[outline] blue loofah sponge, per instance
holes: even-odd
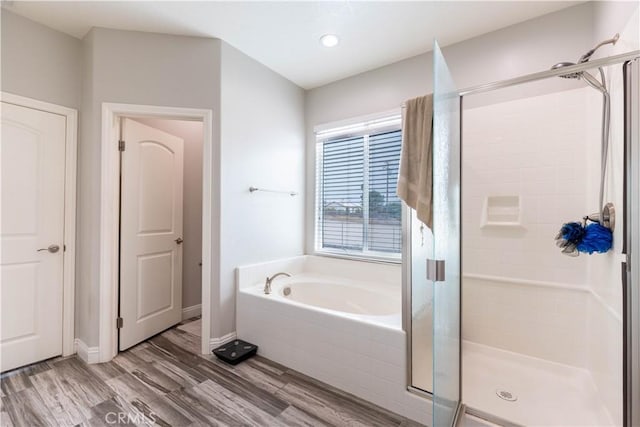
[[[577,244],[581,241],[586,232],[584,227],[580,223],[576,222],[570,222],[572,223],[567,223],[562,226],[560,234],[561,234],[562,238],[568,242],[572,243]]]
[[[577,245],[578,252],[593,254],[594,252],[605,253],[612,248],[613,238],[612,231],[608,228],[603,226],[598,223],[594,223],[587,225],[584,229],[584,234],[581,240]]]

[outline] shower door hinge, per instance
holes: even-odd
[[[125,151],[125,141],[123,140],[119,140],[118,143],[118,150],[122,152],[123,151]]]
[[[118,317],[116,320],[116,325],[117,329],[119,329],[123,327],[123,319],[122,317]]]
[[[427,280],[438,282],[445,282],[445,260],[440,260],[426,259],[426,274]]]

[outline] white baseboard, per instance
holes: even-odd
[[[99,363],[100,359],[99,351],[99,347],[88,347],[83,341],[76,337],[74,344],[75,350],[80,359],[89,364],[94,364]]]
[[[201,304],[197,304],[192,306],[186,307],[182,309],[182,320],[184,320],[192,318],[201,315]]]
[[[209,344],[209,352],[210,352],[214,349],[226,343],[235,339],[236,339],[237,335],[235,331],[230,333],[229,333],[221,337],[215,338],[211,338]]]

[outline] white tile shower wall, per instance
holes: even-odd
[[[587,271],[587,257],[572,258],[561,255],[554,243],[554,238],[563,222],[578,220],[587,213],[585,176],[587,155],[585,144],[586,130],[583,124],[586,110],[587,88],[561,92],[474,108],[465,110],[463,134],[463,230],[465,243],[463,247],[464,273],[477,274],[585,286]],[[483,200],[489,196],[520,196],[522,208],[522,227],[481,226]]]
[[[579,350],[585,350],[586,364],[616,425],[622,424],[621,398],[622,378],[620,361],[622,356],[621,285],[620,273],[622,230],[619,226],[614,232],[614,250],[606,255],[582,256],[575,260],[559,257],[551,240],[559,225],[555,221],[562,216],[563,220],[577,219],[580,215],[597,211],[600,174],[600,133],[602,96],[589,87],[565,92],[465,111],[465,161],[470,160],[470,164],[465,163],[464,230],[468,249],[464,252],[465,273],[500,275],[586,286],[590,291],[586,296],[586,310],[576,313],[572,323],[577,326],[583,321],[586,325],[586,347],[579,343]],[[605,70],[612,100],[610,145],[605,200],[621,207],[623,174],[622,77],[620,66]],[[478,228],[483,188],[499,195],[507,195],[519,188],[524,208],[524,224],[521,230],[486,231]],[[621,34],[620,41],[607,54],[621,53],[640,48],[640,41],[637,37],[639,20],[637,6]],[[485,340],[515,351],[525,352],[526,348],[517,346],[517,338],[496,338],[500,333],[485,332],[468,339]],[[503,143],[509,138],[531,145],[516,153]],[[529,322],[530,330],[518,331],[524,336],[539,336],[544,326]],[[465,319],[477,318],[477,309],[466,304]],[[528,135],[515,137],[533,125],[539,126]],[[548,291],[540,289],[535,292],[540,299],[547,298]],[[524,305],[520,320],[532,315]],[[544,346],[533,348],[541,358],[544,353]],[[514,294],[511,303],[518,307],[519,295]],[[476,324],[468,332],[473,334],[482,328]],[[509,123],[496,123],[500,117],[506,117]],[[516,182],[516,168],[529,168],[520,170]],[[572,360],[559,353],[570,365]],[[475,295],[480,302],[485,295]],[[558,335],[550,332],[552,341]],[[478,289],[468,289],[472,295]]]
[[[463,290],[463,339],[474,342],[530,356],[583,368],[587,368],[587,353],[589,342],[587,338],[586,316],[590,293],[586,288],[563,288],[536,283],[527,283],[523,281],[496,280],[465,276]]]
[[[589,314],[588,329],[589,333],[588,348],[588,368],[591,373],[600,397],[604,403],[615,425],[623,425],[622,398],[623,383],[622,370],[622,318],[601,298],[593,293],[589,303]]]
[[[616,425],[622,425],[622,371],[620,362],[622,358],[622,320],[621,269],[620,264],[624,258],[621,254],[622,237],[622,229],[619,225],[614,231],[614,250],[608,254],[591,257],[589,261],[589,278],[588,283],[595,295],[590,303],[588,328],[593,339],[589,340],[589,368],[602,398],[606,405]],[[621,207],[623,200],[622,188],[623,172],[623,117],[622,112],[623,88],[621,66],[609,66],[605,71],[607,84],[611,95],[611,110],[610,145],[605,202],[610,201],[617,207]],[[612,55],[640,49],[640,8],[637,4],[630,15],[623,11],[629,6],[614,3],[602,2],[596,6],[596,25],[601,28],[603,35],[619,31],[621,37],[615,46],[609,46],[606,55]],[[600,126],[600,112],[602,97],[595,91],[591,91],[592,114],[590,136],[587,142],[590,148],[589,162],[594,171],[599,169]],[[598,188],[599,174],[595,173],[590,176],[589,184],[591,188]],[[623,27],[616,28],[621,19],[612,19],[616,15],[627,22]]]
[[[621,70],[619,66],[607,69],[609,87],[611,92],[611,129],[604,202],[612,202],[618,209],[617,226],[614,230],[614,246],[611,252],[591,256],[588,260],[588,285],[593,292],[588,311],[589,348],[588,355],[588,367],[591,372],[599,393],[616,425],[622,425],[622,295],[621,264],[626,256],[621,254],[623,237],[621,224],[623,200],[623,152],[624,148],[622,118],[622,91]],[[602,98],[597,91],[592,91],[589,102],[592,106],[589,136],[586,141],[589,147],[589,165],[592,172],[588,178],[590,198],[589,203],[597,210],[600,179],[600,143]]]

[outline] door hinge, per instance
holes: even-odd
[[[439,260],[427,259],[426,268],[426,275],[427,279],[436,282],[445,282],[445,260]]]
[[[122,317],[118,317],[116,320],[116,325],[117,329],[123,328],[123,319]]]
[[[124,140],[119,140],[118,143],[118,150],[121,151],[125,151],[125,145],[126,145]]]

